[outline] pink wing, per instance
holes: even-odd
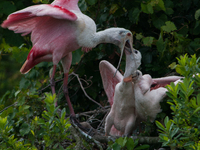
[[[116,68],[111,64],[107,61],[103,60],[104,61],[101,61],[99,65],[100,71],[101,76],[105,92],[106,92],[108,99],[109,102],[112,107],[114,97],[115,89],[116,84],[122,81],[123,79],[123,78],[122,74],[118,71],[117,72],[114,78],[115,71],[116,73]]]
[[[106,60],[102,60],[99,65],[100,71],[101,76],[104,88],[105,91],[108,98],[108,100],[111,106],[113,105],[113,104],[115,89],[116,84],[122,81],[123,79],[123,78],[122,74],[118,71],[117,72],[114,78],[115,71],[116,73],[116,68],[111,64],[107,61]],[[114,126],[115,125],[113,125],[110,131],[110,135],[115,136],[122,136],[123,134],[123,133],[117,130]]]
[[[154,78],[153,77],[152,82],[153,80],[151,90],[156,89],[160,87],[164,87],[172,82],[174,82],[184,77],[178,76],[169,76],[167,77],[158,78]]]
[[[57,5],[41,4],[42,5],[37,5],[28,7],[19,11],[13,13],[8,16],[7,20],[6,20],[0,25],[4,28],[7,28],[14,31],[16,33],[22,33],[23,36],[28,34],[31,33],[37,23],[38,17],[50,16],[51,17],[58,19],[64,19],[68,20],[75,21],[77,18],[76,14],[65,8],[61,7]]]

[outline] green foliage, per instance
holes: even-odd
[[[200,81],[199,68],[200,70],[199,57],[197,60],[196,55],[192,55],[190,59],[187,54],[177,59],[179,64],[176,65],[176,71],[185,77],[180,83],[176,84],[172,83],[167,86],[169,99],[168,102],[172,111],[172,119],[169,119],[169,117],[165,117],[164,124],[163,126],[159,121],[156,121],[156,124],[159,128],[160,133],[159,136],[161,140],[163,146],[170,146],[171,149],[181,148],[188,149],[195,149],[195,150],[200,148],[199,140],[200,132],[199,134],[200,125],[200,121],[199,117],[200,113],[200,96],[199,92],[200,88]]]
[[[196,129],[200,130],[199,125],[194,121],[199,114],[199,103],[200,99],[199,93],[200,79],[199,75],[191,76],[199,72],[199,59],[195,59],[200,56],[200,22],[199,18],[200,14],[200,1],[196,0],[183,0],[179,1],[165,0],[151,0],[135,1],[113,0],[79,0],[79,6],[82,12],[92,18],[96,22],[98,31],[115,26],[129,29],[134,34],[134,48],[138,49],[142,54],[142,64],[140,69],[144,74],[147,73],[154,77],[161,77],[171,72],[169,66],[174,69],[180,74],[186,77],[182,84],[168,86],[169,92],[168,94],[171,99],[167,104],[163,102],[163,112],[156,118],[162,120],[162,116],[170,115],[172,110],[173,114],[173,119],[166,119],[162,129],[163,144],[173,147],[183,148],[191,148],[184,143],[190,144],[188,137],[193,139],[191,146],[197,147],[200,145],[194,136],[197,136]],[[6,126],[8,129],[5,133],[8,141],[0,140],[6,146],[12,150],[14,146],[17,149],[29,148],[36,148],[40,149],[44,147],[51,149],[58,149],[60,142],[66,135],[58,135],[58,131],[62,132],[61,127],[68,134],[67,129],[63,127],[66,122],[58,119],[56,110],[51,103],[54,98],[46,94],[47,100],[43,101],[45,92],[50,92],[49,81],[49,71],[52,67],[52,63],[43,62],[37,65],[26,75],[20,75],[19,70],[26,58],[32,46],[29,35],[23,37],[6,29],[0,28],[0,109],[2,122],[6,120]],[[88,53],[83,53],[80,49],[74,52],[71,70],[78,74],[82,79],[84,87],[88,95],[104,106],[108,104],[103,88],[99,71],[99,62],[103,59],[110,61],[115,67],[118,64],[119,52],[118,48],[110,44],[101,44]],[[70,76],[69,79],[69,94],[76,113],[96,109],[97,105],[89,101],[82,91],[77,80]],[[2,23],[10,13],[29,6],[42,3],[46,4],[52,2],[52,0],[0,0],[0,19]],[[62,82],[56,82],[56,91],[58,104],[63,111],[63,117],[66,107],[66,113],[69,111],[67,107],[64,95],[62,91]],[[129,139],[121,139],[116,141],[113,145],[120,148],[133,148],[137,140],[131,143]],[[149,123],[141,134],[150,136],[152,135],[157,136],[154,125]],[[56,81],[63,79],[63,71],[60,63],[58,65],[55,77]],[[125,57],[124,56],[119,70],[123,73],[124,71]],[[178,64],[169,65],[176,60],[178,56]],[[182,120],[178,119],[178,115],[181,115]],[[193,55],[190,59],[187,55]],[[171,110],[166,106],[170,105]],[[189,130],[185,133],[183,130]],[[126,144],[121,144],[121,141]],[[56,141],[51,140],[56,139]]]
[[[65,140],[70,140],[68,137],[70,133],[69,133],[68,129],[70,125],[69,119],[65,119],[66,112],[65,108],[61,110],[61,115],[58,114],[57,111],[60,107],[55,107],[56,95],[53,95],[46,93],[46,97],[44,100],[46,107],[44,105],[44,109],[41,113],[41,115],[37,115],[32,112],[34,108],[27,104],[20,105],[16,106],[11,106],[7,109],[0,113],[0,141],[1,149],[14,149],[33,150],[40,149],[40,147],[47,149],[63,149],[61,143]]]
[[[124,138],[121,137],[117,139],[116,138],[115,143],[110,142],[109,144],[109,148],[108,146],[107,150],[113,149],[114,150],[124,150],[122,149],[130,150],[134,150],[132,149],[137,150],[144,150],[149,148],[149,145],[146,145],[146,144],[138,146],[138,139],[136,140],[132,140],[134,139],[126,137]]]

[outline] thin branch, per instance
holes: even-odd
[[[73,119],[70,119],[71,125],[78,131],[79,131],[80,134],[81,132],[81,136],[82,134],[85,139],[86,137],[86,140],[89,140],[93,142],[97,145],[100,150],[104,150],[103,149],[100,142],[96,140],[91,136],[81,130],[76,124],[77,123],[74,123]]]
[[[1,113],[7,109],[13,106],[15,106],[19,103],[17,102],[14,103],[6,107],[0,111],[0,113]]]
[[[77,114],[76,113],[76,118],[77,118],[81,116],[88,115],[96,113],[107,113],[105,112],[110,111],[110,105],[109,107],[107,106],[103,107],[102,108],[97,110],[98,109],[91,111],[85,112]]]
[[[162,143],[158,140],[160,140],[159,137],[146,137],[134,136],[130,136],[130,138],[132,138],[134,140],[139,139],[138,143],[141,144],[155,144]],[[106,143],[110,141],[116,142],[114,141],[120,137],[121,136],[104,136],[96,135],[92,137],[94,138],[94,139],[102,143],[103,141],[103,143],[106,142]]]
[[[51,86],[49,83],[47,86],[37,91],[39,92],[39,93]],[[57,83],[64,80],[62,79],[64,78],[57,80],[54,82]]]
[[[72,74],[77,77],[77,79],[80,84],[81,88],[83,91],[86,97],[90,100],[95,103],[102,108],[102,105],[97,102],[91,98],[89,97],[84,88],[82,84],[78,75],[73,72],[70,74]]]

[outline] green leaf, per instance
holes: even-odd
[[[145,144],[143,145],[142,145],[138,147],[135,148],[135,150],[141,150],[148,149],[150,146],[146,144]]]
[[[175,69],[177,65],[176,66],[176,62],[174,62],[169,65],[169,66],[171,69]]]
[[[199,111],[200,111],[200,107],[199,107],[197,108],[196,108],[192,115],[193,115]]]
[[[164,123],[167,128],[167,125],[169,121],[169,117],[167,115],[164,120]]]
[[[133,150],[138,143],[136,142],[138,141],[134,141],[132,138],[128,138],[126,145],[127,149],[129,150]]]
[[[153,14],[154,10],[153,11],[153,7],[151,3],[149,3],[148,5],[147,3],[147,7],[146,5],[148,13]]]
[[[136,33],[136,39],[139,40],[143,38],[143,37],[142,33],[138,33],[140,34]]]
[[[197,11],[196,9],[195,15],[195,19],[198,20],[200,16],[200,9],[198,9]]]
[[[109,12],[111,13],[109,14],[114,14],[119,8],[118,4],[112,4]]]
[[[139,18],[139,14],[140,16],[141,10],[138,8],[132,8],[134,9],[130,12],[129,17],[129,18],[132,23],[136,23],[137,25]]]
[[[163,52],[165,49],[165,44],[162,37],[160,36],[156,43],[157,49],[160,53],[164,53]]]
[[[142,3],[141,4],[141,10],[145,13],[149,14],[148,10],[147,9],[147,5]]]
[[[158,121],[155,122],[157,126],[158,127],[162,130],[165,131],[165,127]]]
[[[22,78],[20,82],[19,88],[22,89],[27,89],[30,85],[31,83],[28,79]]]
[[[169,33],[173,31],[177,30],[177,29],[174,23],[170,21],[165,22],[166,25],[162,26],[161,29],[164,31]]]
[[[145,46],[151,46],[153,42],[154,37],[146,37],[142,39],[143,42]]]
[[[166,11],[166,10],[163,0],[159,0],[158,4],[160,8],[164,11]]]
[[[1,2],[0,3],[0,12],[5,14],[8,15],[16,10],[16,8],[14,4],[10,1],[3,1]]]
[[[89,5],[93,5],[98,1],[96,0],[86,0],[86,1]]]
[[[81,0],[83,1],[79,1],[78,5],[81,11],[83,12],[87,10],[87,5],[85,1],[86,0]]]
[[[47,4],[49,3],[49,0],[40,0],[42,3]]]
[[[72,52],[72,65],[74,65],[78,64],[81,59],[82,55],[83,55],[83,51],[80,49],[77,50]]]
[[[113,150],[121,150],[121,146],[119,144],[115,143],[112,145]]]
[[[24,135],[29,133],[31,129],[30,127],[31,127],[28,123],[24,123],[20,126],[20,130],[19,130],[21,135],[24,136]]]
[[[197,105],[200,106],[200,92],[197,96]]]
[[[179,128],[175,128],[172,132],[171,131],[170,138],[172,138],[175,136],[173,135],[177,135],[176,134],[179,130]]]
[[[165,22],[168,20],[166,15],[165,14],[161,14],[158,18],[158,16],[153,16],[153,25],[160,30],[161,26],[165,25]]]
[[[124,140],[121,136],[120,138],[116,139],[116,143],[120,144],[119,145],[123,147]]]
[[[7,117],[3,118],[0,116],[0,129],[3,130],[4,130],[7,123]]]

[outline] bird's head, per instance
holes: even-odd
[[[132,48],[133,39],[133,35],[132,35],[131,31],[128,30],[123,28],[109,28],[105,30],[104,33],[107,33],[105,34],[109,36],[107,38],[109,39],[106,39],[107,43],[111,43],[119,47],[121,52],[123,52],[124,48],[127,46]]]
[[[127,53],[125,54],[130,57],[135,63],[131,65],[134,65],[136,69],[140,66],[141,62],[141,53],[137,50],[134,49],[132,44],[133,42],[133,36],[131,32],[131,31],[128,30],[123,28],[110,28],[105,30],[107,31],[105,32],[110,33],[107,35],[111,35],[108,37],[110,38],[109,41],[114,44],[118,46],[120,48],[121,54],[119,62],[117,68],[118,69],[120,64],[123,53],[123,52]]]
[[[124,82],[137,82],[138,79],[141,78],[142,74],[142,72],[138,70],[135,71],[129,76],[123,79]]]

